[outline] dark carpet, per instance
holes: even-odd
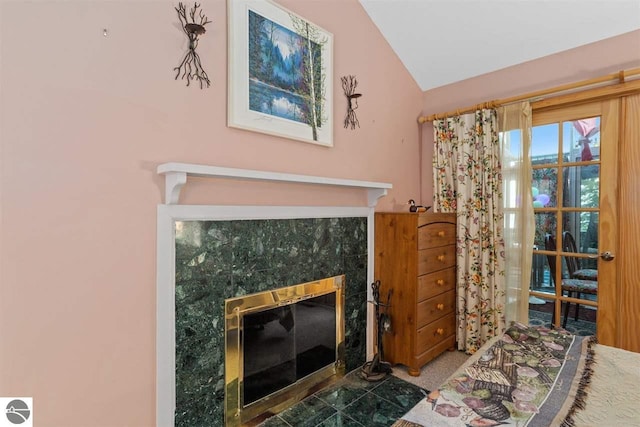
[[[596,331],[596,323],[580,319],[576,322],[571,314],[570,315],[565,329],[575,335],[586,336],[595,335]],[[529,324],[535,326],[551,326],[552,315],[553,314],[534,310],[529,310]],[[581,311],[594,311],[596,310],[581,309]]]

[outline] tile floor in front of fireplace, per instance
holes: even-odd
[[[362,379],[359,374],[360,369],[356,369],[334,384],[313,394],[290,408],[264,421],[258,427],[331,427],[335,426],[350,427],[377,427],[390,426],[423,398],[427,395],[428,391],[394,376],[390,375],[378,382],[368,382]]]

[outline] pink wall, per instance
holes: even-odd
[[[640,66],[640,29],[629,33],[517,65],[424,92],[423,110],[425,115],[446,112],[484,102],[518,95],[618,72]],[[433,153],[433,123],[427,123],[422,126],[422,154],[423,164],[427,166],[431,164]],[[433,182],[429,167],[425,167],[422,178],[422,198],[425,203],[430,204],[433,196]]]
[[[198,48],[213,87],[203,90],[174,80],[173,70],[187,47],[171,1],[137,1],[1,2],[0,7],[1,50],[0,165],[0,396],[33,396],[37,426],[149,426],[155,424],[155,302],[156,206],[162,202],[164,182],[154,171],[159,163],[175,161],[393,183],[394,189],[378,203],[381,210],[404,209],[406,200],[420,198],[418,117],[423,105],[420,90],[356,0],[283,0],[279,2],[334,34],[334,148],[328,148],[226,127],[226,1],[202,0],[203,10],[212,21]],[[183,192],[182,203],[290,204],[365,204],[362,191],[317,189],[304,186],[257,184],[197,180]],[[355,73],[363,96],[357,113],[362,127],[353,131],[341,127],[346,105],[338,77]]]

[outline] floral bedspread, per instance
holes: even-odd
[[[575,336],[563,331],[514,323],[499,339],[493,340],[490,346],[451,378],[447,383],[430,394],[394,424],[394,427],[437,426],[491,426],[495,425],[539,427],[553,425],[572,426],[574,412],[583,406],[590,377],[595,337]]]

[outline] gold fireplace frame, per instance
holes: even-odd
[[[225,300],[225,426],[239,426],[267,412],[275,413],[288,407],[307,396],[313,387],[333,376],[343,376],[345,371],[345,325],[344,320],[345,296],[344,292],[345,276],[341,275],[315,281]],[[244,407],[241,400],[243,385],[243,358],[241,317],[248,314],[291,304],[307,299],[324,295],[336,292],[336,362],[309,375],[288,386]]]

